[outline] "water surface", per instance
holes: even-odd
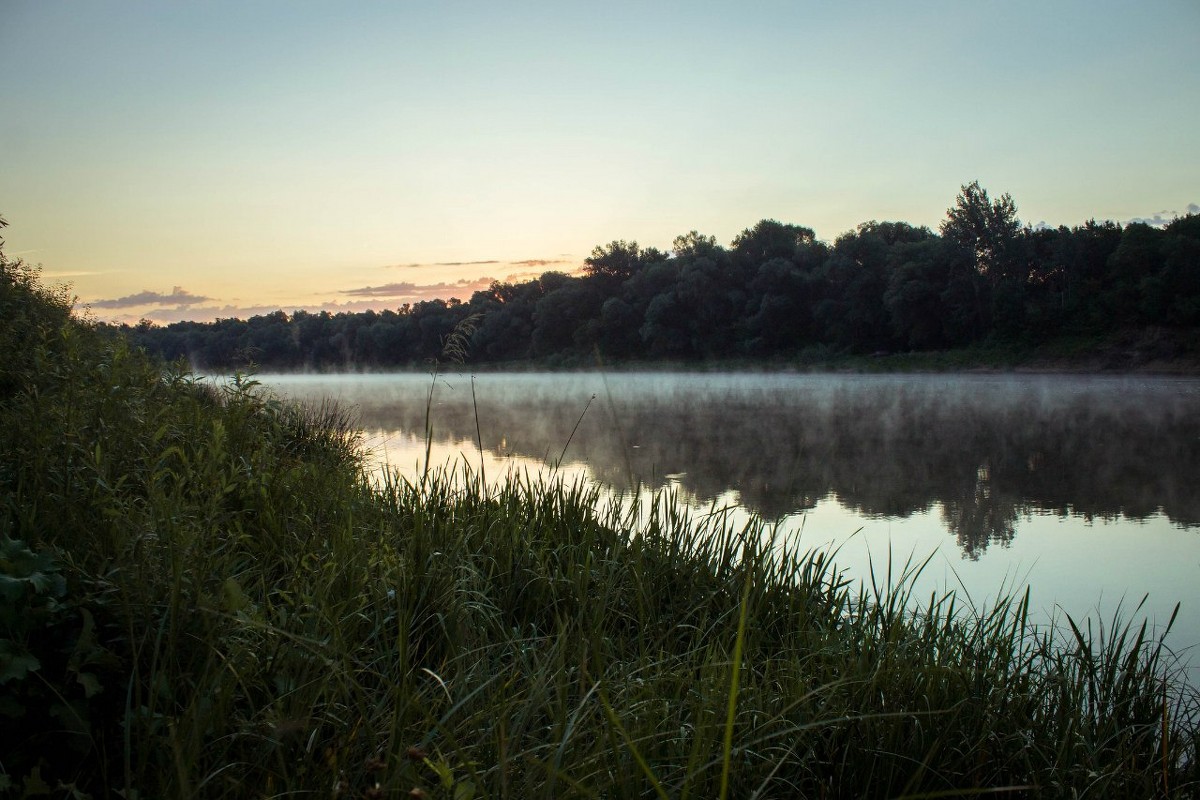
[[[1170,641],[1181,650],[1200,641],[1200,381],[1191,379],[1000,375],[822,376],[786,374],[592,373],[450,374],[313,375],[262,376],[263,382],[289,396],[311,400],[334,398],[355,408],[376,461],[414,476],[424,469],[427,420],[432,431],[431,461],[435,466],[463,459],[495,482],[511,469],[558,472],[598,482],[613,496],[669,490],[699,513],[726,508],[736,517],[760,516],[809,547],[838,547],[837,561],[852,577],[866,579],[892,562],[930,559],[918,582],[921,591],[953,589],[981,604],[1005,591],[1030,589],[1033,606],[1043,619],[1069,614],[1107,623],[1120,605],[1130,612],[1148,594],[1143,613],[1155,625],[1166,623],[1177,601],[1184,606]]]

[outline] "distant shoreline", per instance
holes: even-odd
[[[684,360],[529,359],[516,361],[465,363],[439,363],[438,371],[479,373],[591,371],[624,372],[731,372],[841,374],[955,373],[1113,375],[1200,377],[1200,330],[1130,330],[1100,338],[1061,339],[1025,347],[1006,345],[988,346],[982,345],[950,350],[863,354],[841,354],[825,352],[803,352],[791,358]],[[257,374],[302,374],[325,375],[387,373],[427,373],[435,366],[431,363],[376,367],[348,364],[339,367],[316,369],[281,369],[268,364],[248,364],[240,368]],[[217,373],[234,370],[196,366],[196,371]]]

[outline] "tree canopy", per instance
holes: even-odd
[[[939,349],[985,342],[1031,343],[1068,335],[1095,336],[1120,329],[1153,327],[1186,330],[1200,326],[1200,216],[1181,217],[1164,228],[1090,221],[1072,228],[1033,229],[1020,223],[1015,202],[1007,193],[994,198],[976,181],[963,185],[937,231],[899,221],[866,222],[827,245],[810,228],[766,218],[743,230],[727,246],[694,229],[675,238],[669,252],[620,239],[595,247],[578,275],[550,271],[523,283],[496,283],[466,300],[428,301],[380,312],[272,314],[252,319],[129,328],[138,343],[169,358],[186,358],[205,370],[227,368],[250,362],[272,369],[380,368],[421,364],[439,356],[444,339],[467,316],[483,315],[470,339],[469,360],[498,363],[534,358],[550,363],[575,364],[637,359],[744,359],[789,357],[813,348],[835,353],[871,353]]]

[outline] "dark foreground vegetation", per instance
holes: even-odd
[[[503,364],[525,361],[571,366],[648,361],[741,363],[759,361],[814,366],[902,369],[1025,364],[1107,369],[1200,369],[1200,214],[1179,218],[1160,230],[1144,224],[1088,223],[1073,228],[1035,229],[1021,225],[1010,196],[993,200],[976,182],[964,187],[937,233],[901,222],[867,222],[828,245],[807,228],[766,219],[737,236],[728,248],[694,231],[675,239],[670,252],[618,240],[594,250],[579,277],[551,271],[524,283],[496,283],[465,302],[434,300],[380,312],[328,314],[299,311],[205,323],[145,324],[126,329],[138,344],[169,360],[188,358],[196,369],[225,370],[253,362],[268,370],[392,368],[425,363],[438,356],[443,338],[469,317],[477,323],[466,356],[474,363]],[[950,358],[906,355],[956,350]]]
[[[1141,628],[1065,622],[1057,632],[1033,630],[1020,597],[987,609],[907,596],[902,570],[882,569],[878,585],[848,586],[824,554],[772,549],[762,529],[732,530],[717,516],[691,524],[669,506],[643,517],[595,510],[592,490],[558,484],[485,487],[468,474],[370,482],[352,429],[336,410],[303,410],[273,401],[244,380],[221,389],[208,388],[69,316],[69,298],[43,289],[21,262],[2,261],[0,291],[0,796],[243,797],[946,797],[993,793],[1023,797],[1191,797],[1197,795],[1197,697],[1172,675],[1173,658]]]

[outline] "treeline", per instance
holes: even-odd
[[[1178,218],[1164,228],[1091,221],[1073,228],[1035,229],[1022,225],[1010,195],[994,199],[975,181],[963,187],[937,232],[900,222],[866,222],[827,245],[805,227],[765,219],[737,236],[727,248],[695,230],[675,239],[670,252],[619,240],[596,248],[585,262],[582,277],[552,271],[524,283],[497,282],[467,300],[424,301],[392,311],[332,314],[300,311],[204,323],[124,326],[137,343],[168,359],[187,358],[197,368],[227,368],[252,363],[271,369],[379,368],[420,364],[438,356],[455,327],[470,333],[466,361],[485,364],[533,359],[560,364],[634,360],[773,359],[799,355],[809,350],[854,354],[940,350],[982,343],[1038,344],[1065,335],[1099,336],[1113,331],[1151,326],[1186,329],[1200,326],[1200,214]]]

